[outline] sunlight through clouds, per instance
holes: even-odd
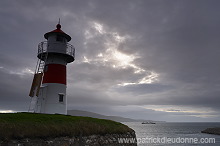
[[[85,56],[83,58],[83,62],[86,63],[90,63],[89,59]]]
[[[93,27],[101,34],[107,33],[103,30],[103,26],[100,24],[96,22],[93,22]]]
[[[83,62],[87,63],[100,64],[104,66],[106,66],[111,67],[111,68],[120,70],[129,68],[133,69],[133,76],[140,76],[140,77],[137,81],[133,82],[126,82],[118,84],[119,86],[123,86],[139,84],[150,84],[155,82],[158,81],[159,75],[159,74],[153,71],[146,70],[135,64],[135,59],[139,58],[141,57],[137,54],[127,54],[120,51],[119,52],[120,45],[124,43],[132,37],[128,35],[122,36],[117,32],[114,32],[110,31],[101,24],[97,22],[91,22],[89,23],[91,27],[91,28],[86,30],[84,34],[87,41],[101,35],[101,36],[105,38],[104,40],[105,40],[104,44],[105,50],[104,52],[100,52],[94,57],[89,58],[88,56],[84,56]],[[86,41],[83,45],[87,45]]]
[[[23,76],[29,74],[34,74],[34,70],[33,72],[32,70],[28,68],[25,68],[20,71],[12,71],[12,70],[8,72],[11,74],[15,74]]]
[[[109,54],[108,56],[106,55],[107,59],[108,57],[114,64],[116,69],[117,68],[123,68],[123,69],[128,67],[132,67],[131,65],[132,63],[137,57],[133,55],[127,55],[118,51],[116,48],[109,48],[108,50],[107,48],[106,54]]]
[[[17,111],[9,110],[0,110],[0,113],[15,113]]]
[[[158,74],[153,72],[149,72],[149,75],[148,75],[141,79],[137,82],[128,83],[130,82],[126,83],[118,84],[120,86],[134,85],[141,84],[150,84],[155,82],[159,79],[156,78],[158,78]]]
[[[204,108],[198,107],[200,108],[192,107],[194,108],[190,107],[183,106],[167,105],[146,105],[148,106],[143,108],[153,110],[155,111],[171,113],[188,114],[190,116],[195,117],[206,118],[213,117],[217,117],[219,116],[218,113],[217,113],[209,108]]]
[[[150,72],[150,74],[142,79],[141,79],[139,83],[142,84],[147,84],[145,83],[149,84],[154,82],[158,80],[158,76],[160,75],[154,72]]]
[[[14,70],[3,67],[0,67],[0,69],[1,69],[10,74],[18,75],[23,76],[30,74],[34,74],[34,71],[29,68],[25,68],[18,70]]]

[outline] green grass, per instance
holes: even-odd
[[[72,116],[62,115],[54,114],[56,115],[48,114],[25,113],[0,113],[0,140],[20,139],[27,138],[48,138],[68,136],[69,137],[82,135],[84,136],[96,134],[104,135],[107,134],[122,134],[134,131],[127,126],[120,123],[109,120],[100,119],[87,117]]]

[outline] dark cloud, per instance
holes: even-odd
[[[30,75],[20,72],[20,73],[16,71],[17,72],[10,71],[4,68],[0,68],[1,78],[0,87],[1,99],[0,110],[12,110],[23,111],[27,111],[28,109],[29,102],[30,100],[28,96],[29,88],[26,87],[29,87],[32,80]]]
[[[76,47],[76,61],[68,66],[68,109],[75,109],[88,110],[104,114],[124,116],[138,118],[142,117],[148,119],[177,121],[177,119],[191,121],[220,121],[218,116],[219,110],[220,80],[219,76],[220,70],[219,66],[220,58],[220,34],[218,33],[220,25],[219,1],[215,0],[205,1],[207,0],[181,0],[177,1],[173,0],[150,0],[146,1],[142,0],[137,1],[123,0],[119,1],[115,0],[109,1],[105,0],[83,1],[71,1],[65,0],[61,2],[57,1],[27,1],[21,0],[16,2],[4,1],[0,1],[0,17],[1,21],[0,26],[1,37],[0,42],[0,71],[1,75],[0,80],[0,91],[1,95],[0,110],[6,110],[25,111],[29,102],[28,94],[32,80],[33,74],[37,60],[36,56],[38,43],[44,40],[43,35],[47,32],[53,30],[59,18],[61,18],[62,30],[69,34],[73,39],[69,42]],[[108,51],[114,49],[134,59],[129,62],[124,62],[124,66],[118,64],[123,63],[123,60],[118,60],[114,58],[114,52]],[[150,78],[152,72],[157,73],[158,77],[150,83],[144,83],[143,79],[146,77]],[[197,109],[210,110],[209,114],[213,114],[214,118],[204,118],[206,113],[199,113]],[[157,108],[161,107],[170,109],[166,112],[162,111],[157,111],[150,107],[153,105]],[[194,109],[198,112],[184,112],[183,107]],[[125,38],[124,41],[118,42],[119,38]],[[104,57],[97,57],[101,52]],[[175,106],[175,108],[169,108],[169,106]]]

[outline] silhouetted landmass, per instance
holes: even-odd
[[[119,122],[151,122],[160,123],[165,121],[155,121],[149,120],[139,119],[135,119],[127,118],[116,116],[108,116],[95,113],[86,111],[76,110],[68,110],[68,115],[77,116],[91,117],[96,118],[103,119],[107,119]]]
[[[210,134],[220,135],[220,127],[217,127],[213,128],[208,128],[200,132]]]

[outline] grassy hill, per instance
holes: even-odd
[[[122,134],[134,131],[127,126],[120,123],[109,120],[93,118],[88,117],[72,116],[63,115],[55,114],[56,115],[48,114],[25,113],[0,113],[0,139],[3,140],[15,139],[30,138],[47,138],[58,137],[69,136],[69,137],[82,135],[84,136],[96,134],[104,135],[107,134]]]

